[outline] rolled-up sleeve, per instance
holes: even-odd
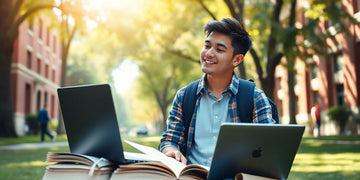
[[[182,117],[182,104],[184,96],[184,93],[185,89],[183,88],[179,90],[174,98],[171,109],[170,108],[169,116],[167,120],[167,127],[166,131],[162,134],[162,137],[160,142],[159,149],[161,152],[165,147],[169,146],[173,146],[179,149],[179,150],[185,145],[184,134],[185,131],[184,124]]]

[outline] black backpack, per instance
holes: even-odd
[[[253,118],[253,99],[255,84],[252,80],[246,80],[240,79],[239,84],[239,92],[242,92],[236,94],[237,106],[238,114],[241,122],[246,123],[251,123]],[[187,141],[188,131],[189,125],[192,117],[195,106],[196,100],[197,100],[196,91],[200,80],[197,80],[190,83],[185,89],[183,101],[183,111],[182,111],[185,128],[184,136]],[[274,119],[278,125],[279,122],[277,108],[275,103],[269,98],[268,99],[271,106],[273,120]],[[183,154],[186,153],[182,149]]]

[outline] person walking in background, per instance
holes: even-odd
[[[41,142],[44,142],[44,138],[45,134],[49,136],[53,142],[55,140],[55,136],[50,134],[48,128],[48,123],[50,119],[49,120],[48,112],[46,108],[46,104],[44,104],[44,108],[42,108],[39,112],[38,117],[38,121],[41,128]]]
[[[314,128],[314,136],[315,136],[319,137],[320,135],[320,129],[321,123],[320,110],[319,105],[320,104],[316,103],[315,104],[311,109],[311,115],[314,125],[315,123],[316,128]]]

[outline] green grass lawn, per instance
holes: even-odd
[[[14,144],[29,143],[36,143],[40,142],[40,135],[32,135],[30,136],[24,136],[16,138],[0,138],[0,145],[10,145]],[[56,138],[56,142],[62,142],[67,141],[67,139],[66,135],[58,135]],[[45,136],[45,142],[48,141],[48,142],[51,141],[49,137],[47,136]]]
[[[342,179],[346,180],[359,179],[360,175],[360,136],[351,136],[347,137],[339,136],[331,136],[327,137],[316,138],[308,137],[304,137],[297,154],[288,179],[291,180],[309,179],[322,180],[338,180]],[[69,151],[68,147],[56,147],[54,148],[49,148],[22,150],[0,150],[0,179],[5,180],[32,180],[41,178],[48,163],[44,162],[46,157],[46,153],[50,151],[63,152],[68,152]],[[0,145],[34,142],[39,142],[39,136],[26,136],[28,137],[14,138],[0,138]],[[137,138],[123,137],[135,142],[149,146],[157,147],[158,143],[159,137],[143,137]],[[125,143],[123,148],[127,151],[136,151]],[[66,141],[66,136],[58,136],[56,141]]]
[[[348,180],[352,180],[359,179],[360,175],[360,136],[354,137],[322,137],[318,139],[310,138],[304,138],[300,146],[293,165],[288,179],[294,179],[298,180],[303,179],[330,180],[332,179],[337,180],[345,179]]]

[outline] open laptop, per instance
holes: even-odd
[[[112,96],[110,84],[99,84],[95,85],[75,86],[69,87],[63,87],[57,89],[60,105],[64,121],[65,128],[71,153],[76,153],[105,158],[112,161],[122,164],[145,161],[148,160],[139,154],[139,157],[125,157],[117,119]],[[133,156],[135,153],[128,153]]]
[[[221,179],[232,178],[239,172],[266,177],[278,179],[287,179],[289,173],[298,148],[301,141],[305,126],[303,125],[266,124],[242,123],[223,123],[220,129],[216,146],[209,172],[208,179]]]

